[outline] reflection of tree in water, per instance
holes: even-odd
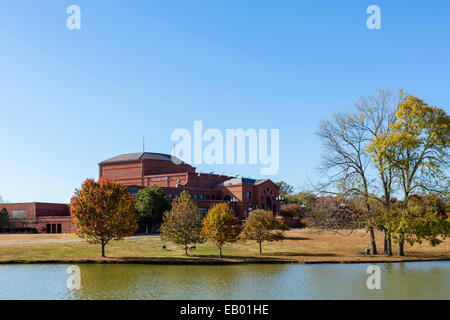
[[[231,298],[238,296],[245,298],[245,291],[249,294],[258,294],[254,289],[263,282],[267,290],[277,285],[277,280],[283,273],[284,265],[258,265],[254,264],[240,265],[216,265],[212,266],[198,265],[167,265],[107,264],[93,265],[80,265],[81,275],[81,289],[77,291],[72,291],[71,296],[76,299],[200,299],[216,299]]]
[[[76,299],[300,299],[305,298],[316,299],[449,299],[450,285],[450,270],[448,262],[419,263],[411,263],[375,264],[381,267],[381,290],[369,290],[366,286],[366,281],[370,274],[365,273],[369,264],[281,265],[244,264],[240,265],[148,265],[128,264],[80,265],[82,290],[71,292],[70,296]]]

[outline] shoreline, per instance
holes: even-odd
[[[111,258],[101,259],[60,259],[38,260],[8,260],[0,261],[0,265],[37,264],[136,264],[159,265],[228,265],[251,264],[353,264],[376,263],[390,263],[413,262],[441,262],[450,261],[450,257],[436,258],[419,258],[413,257],[409,258],[373,259],[377,257],[362,259],[332,260],[307,260],[303,261],[286,259],[246,259],[242,260],[228,259],[226,257],[219,260],[219,258],[214,259],[208,258],[209,259],[174,258],[152,258],[130,259]]]

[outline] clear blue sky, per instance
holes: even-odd
[[[320,156],[320,146],[315,133],[319,120],[334,112],[347,110],[360,95],[374,93],[377,88],[403,88],[432,104],[448,110],[450,102],[450,1],[286,1],[225,1],[195,0],[161,1],[1,0],[0,8],[0,195],[12,202],[33,201],[68,202],[74,190],[88,177],[98,178],[98,162],[118,154],[142,151],[142,136],[146,138],[147,151],[171,153],[170,134],[176,128],[193,129],[193,120],[202,120],[205,128],[280,128],[280,171],[272,180],[284,180],[300,189],[308,176],[314,176]],[[203,166],[198,170],[234,173],[259,178],[259,166]],[[368,30],[366,9],[371,3],[381,6],[382,30]],[[68,30],[66,8],[73,3],[81,7],[81,30]]]

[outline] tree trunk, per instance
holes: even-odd
[[[185,255],[188,255],[188,248],[185,244],[184,248],[185,252]]]
[[[102,257],[106,257],[105,254],[105,243],[102,241],[101,245],[102,249]]]
[[[377,254],[377,249],[375,239],[375,234],[373,228],[374,227],[370,227],[369,229],[371,241],[372,253],[373,254]]]
[[[259,252],[261,255],[262,251],[262,242],[259,242]]]
[[[149,232],[148,229],[149,231],[148,224],[146,224],[146,225],[146,234],[150,233]]]
[[[384,254],[388,254],[388,237],[386,232],[385,230],[384,241],[384,251],[383,249]]]
[[[401,242],[399,242],[398,246],[398,250],[399,256],[404,256],[404,244],[402,240]]]
[[[387,250],[388,248],[388,253],[386,253],[390,256],[394,255],[392,253],[392,244],[391,237],[389,234],[388,241],[388,246]]]
[[[220,247],[219,250],[219,258],[222,258],[222,247]]]

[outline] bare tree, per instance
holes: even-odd
[[[367,118],[358,113],[351,113],[347,114],[337,113],[332,116],[331,120],[322,120],[319,125],[318,134],[322,142],[324,151],[322,157],[322,162],[320,168],[321,172],[326,176],[327,182],[318,184],[317,189],[318,193],[341,195],[345,197],[354,196],[358,196],[363,198],[365,203],[365,225],[370,234],[371,246],[373,254],[377,254],[377,250],[374,231],[375,223],[371,208],[370,199],[371,195],[370,190],[370,186],[369,167],[371,163],[370,153],[366,152],[366,148],[370,142],[370,132],[366,129],[369,124]]]
[[[395,112],[395,108],[393,105],[393,94],[391,89],[379,89],[376,96],[363,96],[355,105],[360,116],[365,118],[367,121],[360,122],[361,128],[369,133],[368,137],[373,141],[375,139],[382,139],[388,135],[393,125],[396,121]],[[383,197],[375,197],[375,199],[382,202],[385,211],[389,211],[390,207],[393,184],[395,181],[396,173],[392,165],[384,158],[376,156],[379,151],[376,145],[370,145],[368,151],[372,153],[373,162],[379,177],[381,184],[383,193]],[[391,237],[385,231],[384,248],[384,254],[392,255]],[[401,89],[399,96],[401,96]]]

